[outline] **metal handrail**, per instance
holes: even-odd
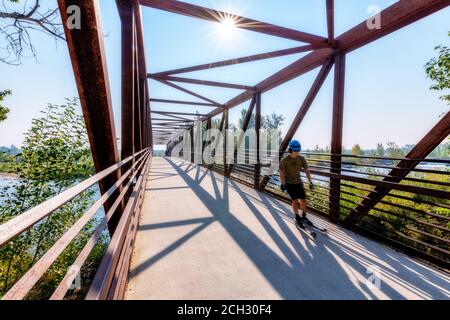
[[[95,175],[75,186],[31,209],[25,212],[13,219],[8,221],[0,226],[0,248],[25,231],[77,196],[84,191],[117,170],[143,153],[150,150],[149,149],[145,149],[110,167]]]
[[[148,169],[151,158],[151,149],[147,148],[120,162],[86,180],[55,197],[45,202],[0,226],[1,246],[5,245],[53,212],[93,185],[131,161],[137,159],[119,179],[60,237],[57,241],[13,286],[2,298],[4,300],[23,299],[73,240],[98,211],[123,184],[128,178],[128,181],[103,219],[76,259],[72,266],[81,267],[84,263],[100,237],[107,224],[125,197],[136,176],[139,175],[138,183],[136,183],[135,188],[142,188],[143,176],[147,174]],[[76,275],[70,273],[70,267],[64,278],[52,295],[51,299],[63,299]],[[129,197],[124,215],[131,204],[134,208],[135,202],[133,194]],[[117,233],[114,231],[113,238]]]

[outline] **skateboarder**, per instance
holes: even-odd
[[[310,189],[314,189],[314,184],[312,183],[311,176],[307,163],[304,157],[300,155],[301,147],[300,141],[292,140],[289,144],[289,154],[281,160],[280,167],[281,190],[288,193],[291,199],[296,221],[299,227],[304,228],[304,223],[310,223],[306,216],[307,204],[305,190],[300,175],[301,170],[303,169],[310,183]]]

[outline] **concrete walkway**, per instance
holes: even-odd
[[[297,230],[293,223],[289,206],[266,195],[216,174],[177,159],[154,158],[149,179],[137,236],[126,298],[131,299],[370,299],[450,299],[450,276],[446,274],[384,246],[313,216],[313,222],[329,229],[329,237],[318,235],[317,241],[313,242]],[[380,288],[370,288],[366,282],[374,271],[380,275]]]

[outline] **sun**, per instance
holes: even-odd
[[[232,36],[235,32],[236,28],[236,22],[234,18],[233,20],[233,17],[228,16],[221,19],[221,20],[219,24],[219,30],[222,35],[223,36],[228,37]]]

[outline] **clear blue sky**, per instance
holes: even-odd
[[[448,106],[438,99],[439,94],[428,91],[431,83],[425,76],[423,65],[435,54],[434,47],[440,44],[450,44],[447,34],[450,29],[450,9],[448,8],[348,55],[346,83],[344,145],[348,148],[357,143],[366,148],[374,147],[376,143],[393,141],[400,145],[416,143],[439,119],[439,115],[448,110]],[[231,36],[223,37],[216,24],[143,7],[143,15],[147,61],[149,73],[296,46],[300,43],[237,29]],[[0,145],[21,144],[24,132],[30,127],[31,119],[37,116],[47,103],[64,103],[64,97],[78,96],[66,46],[40,34],[34,34],[34,42],[38,52],[38,63],[33,59],[25,60],[22,65],[17,67],[0,64],[0,89],[10,88],[14,94],[4,102],[12,110],[7,122],[0,124]],[[326,36],[325,0],[192,0],[188,2],[232,12],[255,19]],[[102,12],[103,28],[117,133],[120,133],[120,22],[114,0],[100,0]],[[325,146],[330,143],[333,72],[331,73],[297,134],[306,147]],[[253,85],[299,58],[301,54],[280,58],[182,75],[197,78]],[[263,95],[263,114],[274,112],[281,113],[287,118],[285,128],[289,125],[318,71],[315,70]],[[383,9],[396,1],[390,0],[336,0],[336,30],[337,36],[367,18],[367,8],[374,3]],[[196,99],[150,80],[150,90],[153,97],[196,101]],[[224,103],[240,91],[185,85],[189,89],[193,89],[217,101]],[[230,114],[232,121],[236,122],[242,108],[249,103],[234,109]],[[167,105],[153,104],[153,110],[165,110]],[[177,106],[189,112],[196,110],[189,107]],[[201,112],[208,112],[210,108],[196,108]]]

